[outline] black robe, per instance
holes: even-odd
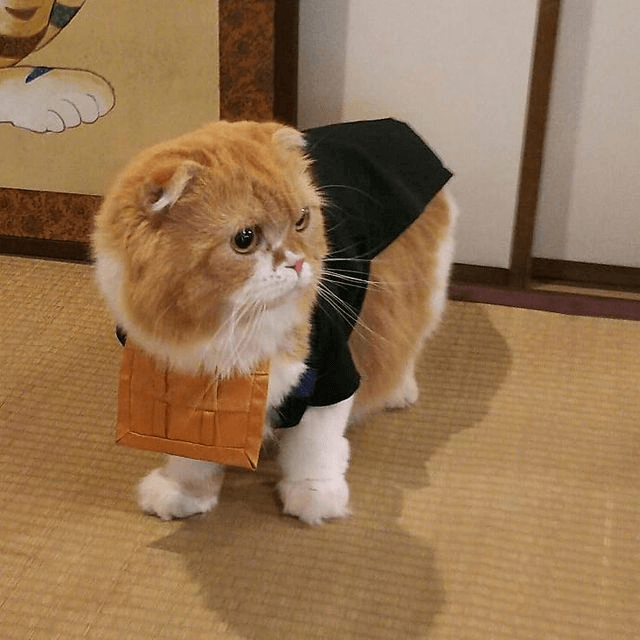
[[[329,251],[325,267],[348,278],[323,278],[321,288],[330,292],[319,296],[312,318],[311,347],[306,369],[298,385],[272,413],[272,421],[276,427],[291,427],[298,424],[307,406],[327,406],[349,398],[358,388],[359,376],[350,354],[348,339],[362,306],[369,277],[370,262],[418,218],[428,204],[452,176],[422,139],[405,124],[392,119],[330,125],[306,131],[307,152],[312,159],[316,182],[327,202],[324,212]]]

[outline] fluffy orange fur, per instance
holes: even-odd
[[[395,393],[405,382],[405,375],[412,376],[415,362],[426,339],[435,328],[442,312],[442,298],[446,295],[448,264],[442,265],[441,251],[448,238],[453,221],[449,200],[440,192],[429,204],[421,216],[383,252],[372,261],[369,284],[359,321],[350,337],[350,346],[355,364],[363,378],[355,399],[353,419],[382,408],[388,403],[397,404]]]
[[[250,256],[239,255],[231,249],[229,239],[242,228],[259,224],[266,236],[287,227],[286,245],[293,250],[302,252],[318,274],[326,247],[320,210],[321,200],[308,177],[308,162],[299,150],[298,133],[275,124],[219,122],[145,151],[130,163],[109,192],[96,219],[93,241],[95,256],[110,255],[124,264],[124,281],[119,302],[127,315],[146,333],[161,342],[182,344],[213,336],[221,324],[229,297],[248,277],[252,267]],[[177,201],[165,211],[153,212],[153,202],[164,189],[172,189],[175,178],[183,182],[185,173],[187,178]],[[311,208],[312,220],[305,235],[293,233],[291,224],[298,218],[303,207]],[[296,344],[296,351],[305,349],[308,329],[301,326]],[[310,314],[314,297],[311,289],[299,303]],[[279,129],[281,133],[278,144],[272,137]]]
[[[230,241],[239,230],[249,227],[260,227],[265,247],[271,246],[274,265],[283,260],[285,251],[302,255],[314,273],[308,287],[293,301],[301,319],[279,347],[287,359],[302,361],[308,348],[309,323],[327,250],[322,214],[322,195],[314,185],[312,169],[304,151],[301,133],[275,123],[219,122],[143,152],[129,164],[109,192],[98,215],[93,239],[96,258],[107,258],[120,266],[122,282],[111,303],[117,317],[157,344],[186,345],[213,338],[228,319],[228,309],[232,296],[241,288],[254,269],[256,254],[243,255],[233,250]],[[439,318],[448,267],[440,254],[449,236],[452,214],[448,200],[441,192],[427,207],[423,215],[372,263],[370,284],[357,327],[349,342],[363,382],[356,396],[355,416],[401,401],[395,397],[408,371],[413,375],[413,365],[424,340]],[[310,223],[302,233],[294,228],[304,208],[310,211]]]

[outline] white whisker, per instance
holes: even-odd
[[[240,348],[244,340],[247,329],[245,329],[239,340],[235,333],[240,326],[243,320],[252,310],[256,303],[246,300],[237,306],[234,306],[229,316],[216,332],[216,341],[227,348],[221,350],[219,368],[223,370],[228,370],[235,367],[233,365],[242,362],[242,356]]]
[[[382,204],[376,199],[372,197],[371,193],[359,188],[350,185],[336,184],[332,184],[328,185],[323,185],[323,191],[329,189],[342,189],[352,191],[357,193],[363,196],[368,200],[377,204],[382,207]],[[330,197],[327,197],[329,204],[333,204],[333,203]]]
[[[318,291],[320,298],[332,307],[342,318],[346,320],[354,326],[364,330],[366,332],[363,336],[372,346],[376,346],[376,343],[370,340],[370,336],[375,336],[379,339],[388,342],[388,340],[373,330],[364,323],[353,308],[339,297],[320,281]]]
[[[360,278],[335,271],[336,270],[323,269],[322,274],[323,281],[333,282],[335,284],[340,284],[362,288],[374,287],[380,287],[385,283],[378,281],[374,281],[367,278]]]

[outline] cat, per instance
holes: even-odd
[[[346,160],[368,135],[372,155],[382,154],[377,166],[383,174],[388,157],[393,154],[421,180],[421,166],[410,167],[412,152],[386,141],[398,133],[421,157],[423,144],[405,124],[387,120],[322,128],[305,133],[275,122],[217,122],[142,152],[125,167],[105,197],[97,215],[92,240],[97,282],[117,323],[144,351],[179,371],[193,373],[203,370],[219,377],[249,372],[261,361],[270,361],[268,433],[275,434],[282,477],[277,486],[284,512],[312,525],[349,515],[347,425],[378,410],[411,406],[419,398],[414,366],[425,341],[437,327],[445,308],[457,209],[444,184],[451,175],[435,160],[437,179],[427,204],[411,201],[409,227],[404,231],[394,228],[387,243],[361,235],[350,246],[336,247],[336,233],[350,225],[347,209],[338,202],[342,191],[359,200],[365,229],[379,234],[402,217],[380,209],[380,199],[396,198],[393,186],[378,188],[373,197],[349,183],[356,171]],[[138,503],[144,511],[166,519],[185,517],[215,508],[224,470],[217,464],[169,456],[165,466],[149,473],[138,486]],[[337,367],[323,374],[310,351],[333,341],[325,356]],[[320,180],[319,148],[331,149],[331,140],[337,140],[327,176]],[[329,183],[344,159],[347,182]],[[323,375],[325,402],[310,402],[318,386]],[[342,133],[355,143],[344,148],[339,141]],[[317,328],[319,321],[333,314],[324,331]],[[372,184],[370,168],[361,177]],[[378,220],[368,213],[378,208]]]

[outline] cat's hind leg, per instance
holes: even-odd
[[[447,299],[447,283],[453,255],[453,243],[452,232],[457,212],[455,204],[445,191],[441,191],[431,201],[421,216],[388,247],[372,261],[370,274],[371,284],[367,290],[359,321],[350,338],[351,352],[361,377],[361,385],[356,395],[353,420],[358,421],[373,412],[385,408],[403,408],[414,404],[418,398],[418,387],[415,376],[416,363],[425,342],[433,333],[441,320]]]
[[[419,395],[419,390],[415,373],[418,358],[425,344],[439,326],[446,306],[448,277],[453,255],[453,242],[450,228],[448,233],[443,236],[436,252],[436,259],[432,271],[430,293],[426,300],[426,308],[417,328],[419,334],[415,340],[415,349],[412,353],[410,349],[405,354],[406,364],[404,370],[400,375],[400,382],[389,394],[384,403],[384,409],[402,409],[411,406],[417,402]],[[450,211],[456,206],[453,202],[449,201]]]
[[[407,408],[415,404],[419,397],[419,390],[415,374],[416,359],[414,358],[407,366],[401,380],[400,384],[391,392],[384,402],[384,409],[402,409]]]
[[[212,510],[217,504],[224,473],[224,467],[213,463],[174,456],[168,456],[165,466],[156,469],[147,475],[138,485],[138,503],[143,512],[158,516],[164,520],[182,518]]]

